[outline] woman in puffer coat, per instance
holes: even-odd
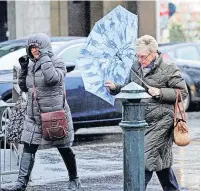
[[[147,100],[146,99],[147,106],[145,114],[145,119],[149,126],[145,131],[145,137],[144,141],[145,145],[145,190],[155,170],[164,191],[179,191],[179,186],[172,168],[173,160],[172,152],[173,136],[174,106],[176,99],[176,88],[181,91],[184,100],[188,94],[186,84],[177,66],[171,62],[163,59],[162,55],[158,51],[158,43],[152,36],[146,35],[136,40],[136,55],[138,62],[134,63],[131,69],[130,78],[129,82],[133,81],[147,89],[136,76],[133,71],[151,87],[147,91],[153,97]],[[120,92],[122,86],[109,81],[105,84],[110,90],[111,94],[115,95]]]
[[[35,154],[39,145],[46,148],[55,146],[59,151],[67,168],[69,177],[68,186],[68,190],[79,190],[80,186],[80,182],[77,173],[76,161],[75,156],[71,148],[74,138],[74,133],[71,112],[67,102],[64,98],[65,85],[64,80],[66,73],[66,68],[62,60],[53,54],[50,39],[45,33],[36,33],[29,38],[26,50],[28,56],[22,57],[19,60],[21,67],[18,84],[22,91],[27,92],[27,111],[25,117],[23,130],[21,140],[24,144],[24,149],[22,155],[18,178],[16,185],[12,188],[4,188],[1,190],[12,191],[25,191],[34,163]],[[45,141],[42,135],[41,121],[39,109],[37,104],[34,100],[34,94],[33,83],[36,88],[38,104],[39,104],[41,112],[47,112],[58,111],[64,109],[66,114],[68,131],[68,137],[54,141]]]

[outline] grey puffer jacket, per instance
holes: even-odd
[[[181,89],[182,97],[185,99],[188,93],[185,81],[181,76],[180,72],[176,65],[170,62],[163,59],[161,54],[156,60],[151,70],[143,78],[143,72],[141,67],[139,63],[133,63],[132,69],[149,85],[153,87],[160,88],[161,91],[160,98],[157,99],[153,98],[142,101],[147,103],[147,106],[145,114],[145,119],[149,126],[145,131],[145,137],[144,141],[145,145],[145,164],[146,170],[153,171],[159,171],[163,169],[171,167],[173,162],[172,150],[173,138],[172,134],[173,130],[174,109],[174,105],[176,98],[176,89]],[[146,89],[140,80],[138,80],[131,70],[129,82],[133,81],[142,86]],[[116,91],[110,91],[114,95],[119,93],[122,86],[118,85]]]
[[[28,43],[26,49],[27,53],[30,58],[28,68],[21,69],[18,82],[20,87],[22,91],[27,92],[28,97],[27,104],[27,112],[24,123],[24,128],[22,134],[21,141],[29,144],[33,144],[42,145],[46,147],[44,148],[49,148],[53,146],[62,147],[68,147],[72,145],[74,138],[74,133],[71,112],[65,98],[65,103],[63,102],[64,92],[64,78],[66,73],[66,69],[64,64],[61,59],[55,56],[52,51],[50,38],[46,35],[42,33],[38,33],[33,35],[28,39]],[[63,103],[65,106],[65,110],[68,123],[68,137],[60,140],[52,141],[47,141],[43,139],[42,134],[41,123],[41,119],[39,109],[34,99],[33,83],[35,84],[39,106],[40,106],[41,112],[46,112],[57,111],[63,109]],[[34,59],[30,51],[30,45],[34,44],[39,45],[41,56],[39,60],[34,60]]]

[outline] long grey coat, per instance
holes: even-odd
[[[18,82],[20,87],[22,91],[27,92],[28,97],[27,104],[27,112],[24,123],[24,128],[22,134],[21,141],[26,143],[33,144],[42,145],[48,148],[53,146],[62,147],[66,147],[71,146],[74,139],[74,133],[71,112],[65,98],[65,107],[66,115],[68,123],[68,137],[64,139],[55,141],[45,141],[42,136],[41,122],[40,113],[37,105],[34,100],[33,85],[33,81],[36,88],[37,96],[40,108],[42,112],[48,112],[55,111],[63,109],[64,83],[64,78],[66,73],[66,69],[64,63],[60,59],[53,55],[51,46],[51,42],[48,36],[42,33],[37,33],[29,38],[27,48],[27,53],[30,57],[29,63],[27,69],[21,69]],[[40,51],[44,56],[37,61],[33,58],[30,52],[30,45],[36,43],[39,45]]]
[[[172,134],[173,130],[174,109],[174,105],[176,98],[176,94],[175,89],[180,89],[182,93],[182,97],[186,99],[187,93],[188,95],[186,84],[184,80],[181,76],[180,72],[176,65],[170,62],[163,59],[161,54],[156,60],[150,72],[148,72],[143,78],[143,73],[141,67],[139,63],[133,63],[132,69],[149,85],[153,87],[160,88],[161,90],[160,98],[156,99],[152,98],[147,100],[147,106],[145,114],[145,119],[149,126],[147,130],[145,130],[145,137],[144,141],[145,145],[145,166],[146,170],[153,171],[159,171],[163,169],[171,167],[173,162],[172,150],[173,138]],[[129,82],[133,81],[142,86],[144,85],[137,78],[131,71]],[[120,90],[122,86],[118,85],[116,91],[111,91],[112,94],[117,94]]]

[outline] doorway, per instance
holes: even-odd
[[[68,4],[68,14],[69,32],[69,36],[88,36],[88,35],[90,31],[90,1],[69,1]]]
[[[0,11],[1,9],[0,14],[0,42],[8,40],[7,33],[8,29],[7,18],[7,1],[0,1]]]

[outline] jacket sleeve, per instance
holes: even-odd
[[[41,69],[44,76],[47,84],[51,86],[52,86],[62,81],[67,71],[66,70],[65,64],[59,59],[57,60],[55,64],[53,64],[49,56],[44,56],[40,59],[41,65]]]
[[[165,101],[170,103],[174,103],[176,99],[176,89],[179,89],[181,92],[183,99],[185,99],[187,97],[188,93],[187,87],[185,81],[182,77],[179,69],[176,65],[172,64],[167,67],[169,67],[167,71],[167,77],[168,79],[167,84],[167,88],[161,88],[160,99],[161,101]]]
[[[24,69],[20,69],[19,73],[18,84],[20,88],[23,92],[28,92],[28,89],[26,85],[26,79],[28,71],[28,68]]]

